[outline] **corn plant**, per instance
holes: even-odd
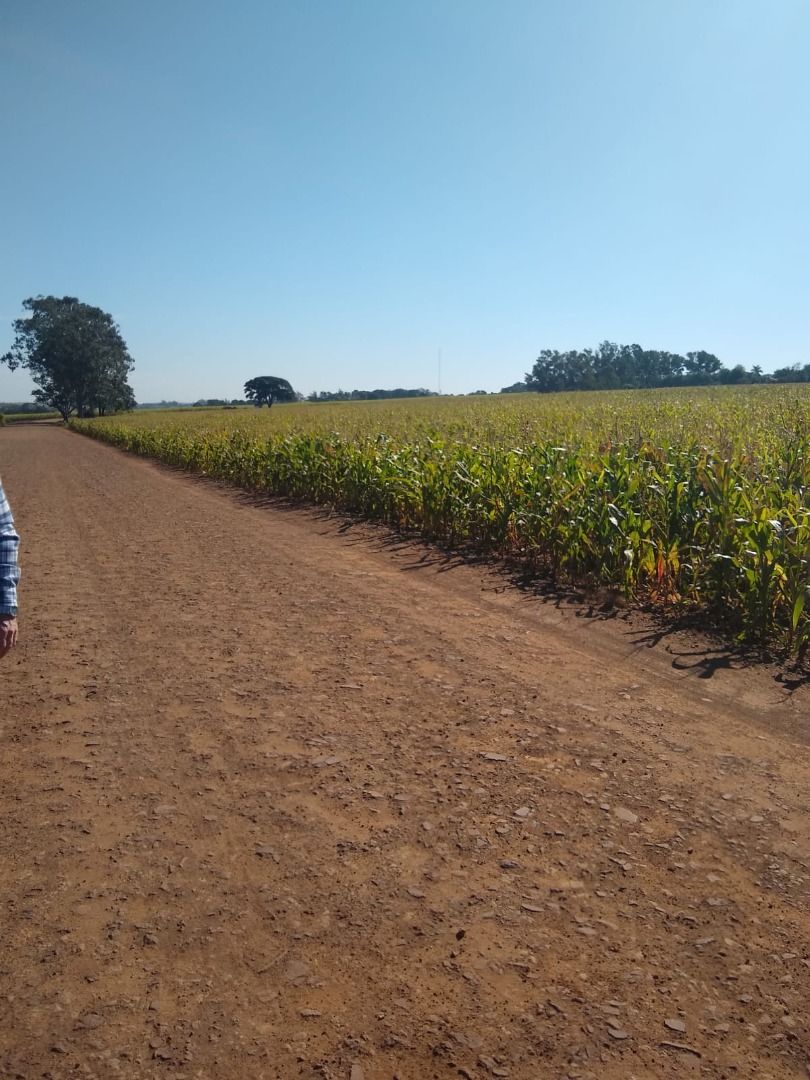
[[[568,581],[605,585],[651,603],[704,610],[742,640],[781,647],[802,657],[810,644],[810,387],[759,387],[426,399],[408,401],[297,405],[261,410],[153,411],[73,423],[74,429],[134,452],[250,489],[328,505],[451,545],[471,545]]]

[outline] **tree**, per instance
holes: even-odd
[[[360,390],[345,391],[341,389],[331,392],[324,391],[318,392],[313,391],[306,399],[311,402],[381,400],[419,397],[436,396],[436,392],[423,388],[408,389],[404,388]]]
[[[14,321],[15,340],[9,352],[0,358],[13,371],[21,367],[28,370],[36,386],[34,399],[60,412],[65,421],[75,411],[79,417],[134,408],[135,398],[126,378],[134,364],[118,328],[111,315],[74,297],[40,296],[24,300],[23,306],[31,315]]]
[[[696,382],[709,382],[716,381],[722,366],[717,356],[702,350],[695,352],[687,352],[685,366],[687,372]]]
[[[282,378],[270,376],[260,376],[247,381],[244,385],[245,395],[248,400],[253,402],[258,408],[266,403],[270,408],[275,401],[286,402],[293,402],[298,400],[298,396],[288,381]]]
[[[704,351],[689,352],[684,356],[664,350],[644,349],[639,344],[625,345],[604,341],[595,349],[571,350],[564,352],[548,349],[541,352],[530,373],[525,376],[524,383],[505,388],[502,392],[516,392],[520,389],[541,392],[627,388],[631,389],[710,384],[726,381],[739,381],[737,368],[732,376],[715,355]],[[740,368],[742,381],[757,381],[759,377]]]
[[[719,375],[719,381],[725,385],[740,384],[747,381],[751,381],[748,376],[749,374],[742,364],[738,364],[730,369],[723,368]]]
[[[775,382],[784,383],[810,382],[810,363],[803,366],[797,364],[787,367],[775,370],[772,377]]]

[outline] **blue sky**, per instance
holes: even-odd
[[[71,294],[114,313],[137,364],[131,381],[140,400],[240,395],[243,381],[257,374],[282,374],[299,390],[436,385],[439,348],[446,393],[499,388],[520,378],[543,347],[593,346],[604,338],[675,350],[707,348],[727,362],[772,368],[810,360],[809,69],[810,5],[804,0],[409,0],[138,0],[6,0],[0,11],[0,221],[5,255],[0,264],[0,353],[12,342],[11,321],[31,294]],[[29,379],[1,369],[0,400],[27,398]]]

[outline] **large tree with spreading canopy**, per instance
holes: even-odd
[[[248,380],[244,385],[244,389],[247,400],[252,401],[258,408],[265,404],[271,407],[275,401],[283,402],[292,402],[298,400],[298,396],[286,379],[270,376],[261,376]]]
[[[134,408],[135,398],[126,378],[134,364],[118,328],[111,315],[74,297],[41,296],[24,300],[22,306],[30,314],[14,321],[15,340],[10,350],[0,358],[12,371],[21,368],[28,370],[36,386],[33,397],[38,401],[58,411],[66,421],[74,411],[79,417]]]

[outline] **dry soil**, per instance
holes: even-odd
[[[271,505],[128,456],[57,427],[22,426],[0,433],[0,467],[23,537],[22,642],[0,665],[0,1074],[4,1078],[427,1080],[431,1078],[807,1078],[810,1058],[810,758],[808,688],[674,634],[659,641],[636,620],[602,621],[517,590],[491,570],[454,564],[433,551],[310,512]]]

